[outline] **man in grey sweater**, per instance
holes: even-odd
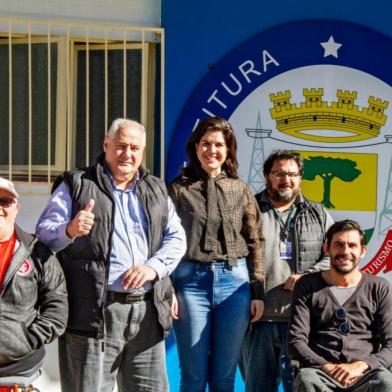
[[[392,390],[392,373],[386,369],[392,366],[392,287],[386,279],[360,272],[358,265],[366,250],[364,233],[356,222],[348,220],[335,223],[328,231],[325,250],[330,256],[331,269],[305,276],[299,280],[295,287],[288,336],[288,355],[301,365],[294,387],[295,392],[305,392],[322,391],[327,392],[347,390],[356,392],[363,391],[386,392]]]
[[[299,153],[283,150],[278,150],[270,155],[264,163],[263,169],[267,188],[256,196],[262,215],[262,234],[265,240],[265,307],[263,317],[257,322],[252,324],[243,342],[240,365],[242,375],[245,380],[247,392],[273,392],[278,390],[279,379],[281,379],[285,392],[291,392],[293,384],[293,371],[286,353],[286,335],[293,290],[296,282],[302,274],[329,268],[329,261],[322,248],[327,229],[334,222],[323,206],[306,199],[301,193],[301,178],[303,171],[303,163]]]

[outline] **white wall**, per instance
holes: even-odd
[[[31,186],[27,183],[13,180],[13,182],[19,195],[19,200],[20,208],[15,222],[24,230],[30,233],[34,233],[37,220],[44,208],[50,196],[51,185],[44,183],[33,183]]]
[[[157,27],[161,27],[161,0],[0,0],[0,15],[5,16],[9,16],[38,19],[62,19],[84,21],[119,23],[130,25]]]

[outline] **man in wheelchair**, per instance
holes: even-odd
[[[51,342],[64,331],[68,314],[68,309],[65,280],[62,270],[57,260],[51,251],[35,237],[23,231],[15,222],[20,206],[18,202],[18,195],[12,182],[0,177],[0,392],[30,390],[28,386],[39,374],[45,353],[44,344]]]
[[[392,364],[392,287],[387,280],[360,271],[358,265],[366,250],[364,232],[357,223],[351,220],[337,222],[328,229],[324,250],[330,255],[330,270],[305,275],[298,281],[295,287],[288,332],[288,353],[292,360],[297,361],[300,366],[294,385],[294,390],[298,392],[361,391],[373,391],[381,392],[392,391],[392,374],[388,369]]]

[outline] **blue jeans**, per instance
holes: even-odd
[[[174,329],[178,347],[181,375],[180,391],[187,392],[205,391],[207,384],[210,392],[220,392],[233,391],[236,366],[239,360],[241,345],[250,318],[250,289],[248,269],[245,259],[239,259],[236,267],[230,267],[227,262],[201,263],[183,260],[172,275],[173,281],[179,304],[179,320],[174,320]]]
[[[285,392],[292,392],[294,375],[286,350],[287,323],[281,322],[258,322],[253,324],[251,330],[247,333],[242,345],[240,365],[241,374],[245,382],[247,392],[273,392],[278,391],[278,386],[281,378],[283,386]]]

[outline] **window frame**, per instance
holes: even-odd
[[[15,36],[11,41],[11,45],[16,45],[21,44],[25,45],[42,44],[50,45],[56,42],[57,46],[57,58],[56,93],[55,132],[56,136],[55,149],[55,155],[56,159],[54,165],[50,164],[51,154],[48,150],[48,163],[45,165],[35,165],[29,162],[26,164],[13,164],[12,162],[7,165],[0,165],[0,176],[12,171],[14,175],[23,177],[30,171],[38,174],[29,173],[34,176],[45,175],[48,171],[48,167],[50,167],[50,171],[59,173],[64,170],[66,157],[64,146],[66,138],[66,131],[63,113],[66,113],[66,106],[63,98],[66,90],[66,86],[61,77],[59,79],[58,75],[63,75],[63,68],[65,56],[64,49],[64,37],[50,37],[50,42],[47,37],[33,36],[29,39],[24,37]],[[0,45],[5,45],[9,46],[9,38],[2,37],[0,40]],[[28,124],[30,128],[31,118],[32,114],[29,114]],[[30,144],[30,135],[28,133],[27,138]],[[9,116],[8,120],[12,125],[12,120]],[[10,98],[10,93],[8,89],[8,98]],[[52,107],[48,100],[48,107]],[[11,147],[15,141],[12,139]],[[50,82],[53,83],[52,77]],[[49,145],[49,150],[52,148]],[[33,133],[31,136],[33,138]]]
[[[124,44],[142,46],[142,93],[140,105],[142,111],[140,121],[146,127],[147,135],[147,145],[143,162],[149,168],[159,171],[158,175],[163,179],[165,170],[164,103],[165,68],[165,31],[162,27],[130,26],[122,24],[68,21],[52,19],[48,20],[0,16],[0,37],[2,44],[10,46],[18,42],[32,45],[37,42],[49,45],[57,42],[56,108],[56,112],[48,115],[49,124],[54,122],[56,139],[54,148],[56,161],[51,166],[51,141],[49,141],[49,150],[47,155],[48,165],[32,165],[32,148],[33,142],[31,131],[32,127],[31,80],[29,77],[28,128],[26,132],[26,139],[30,143],[27,164],[15,165],[12,161],[12,150],[8,164],[0,165],[0,175],[10,179],[14,178],[28,184],[28,193],[32,190],[31,183],[46,182],[49,187],[56,175],[60,172],[74,168],[76,116],[74,106],[76,99],[74,62],[75,58],[74,47],[76,42],[89,42],[90,44],[117,45],[122,48]],[[12,117],[15,115],[11,104],[8,112],[10,144],[14,145]],[[12,98],[12,90],[7,97]],[[52,90],[54,80],[51,80]],[[15,76],[11,74],[9,79]],[[90,157],[90,161],[96,157]]]
[[[107,43],[96,40],[93,42],[88,42],[88,45],[79,43],[82,40],[73,40],[73,65],[72,69],[73,91],[72,97],[74,98],[72,106],[72,133],[69,139],[74,146],[76,138],[77,105],[78,77],[78,51],[85,51],[100,50],[104,51],[117,50],[140,49],[142,54],[141,79],[140,118],[146,129],[147,143],[143,157],[142,164],[148,167],[154,167],[154,122],[154,107],[153,102],[149,102],[148,99],[155,96],[155,71],[156,69],[155,56],[152,55],[153,51],[152,44],[148,43],[136,43],[134,42],[125,44],[119,43]],[[96,157],[89,155],[89,137],[86,137],[86,155],[89,159],[86,159],[86,166],[92,164]],[[72,166],[75,167],[76,157],[76,151],[74,148],[73,152],[69,158]],[[108,122],[105,131],[105,135],[111,125]],[[125,107],[123,107],[123,116],[127,117],[127,113],[124,113]]]

